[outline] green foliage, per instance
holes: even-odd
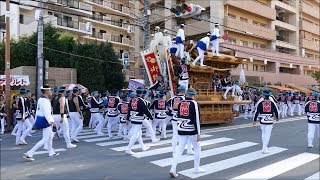
[[[49,61],[50,67],[71,68],[77,68],[77,75],[78,83],[88,87],[90,91],[95,90],[103,91],[106,89],[119,89],[123,87],[124,79],[122,72],[122,66],[110,43],[103,43],[99,44],[95,43],[87,43],[83,44],[75,41],[72,35],[68,33],[59,34],[55,28],[48,23],[44,28],[44,59]],[[28,37],[21,37],[18,42],[12,41],[11,44],[11,68],[22,66],[36,66],[37,50],[37,32]],[[4,75],[5,51],[5,45],[0,43],[0,63],[2,64],[0,67],[0,73]],[[82,57],[71,55],[73,54],[82,56]]]
[[[319,85],[320,83],[320,71],[316,71],[316,72],[312,74],[312,76],[318,83]]]

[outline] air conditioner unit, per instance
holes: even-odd
[[[132,25],[128,25],[127,32],[129,35],[133,30],[133,26]]]
[[[86,31],[88,32],[92,32],[92,26],[91,22],[87,22],[86,25]]]

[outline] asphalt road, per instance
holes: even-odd
[[[183,162],[177,166],[178,179],[187,179],[192,178],[205,179],[289,179],[319,179],[320,160],[319,155],[319,138],[315,138],[313,149],[307,148],[307,123],[305,117],[290,117],[275,124],[273,130],[269,146],[272,153],[265,155],[261,154],[261,132],[259,126],[252,126],[250,121],[239,118],[227,125],[204,126],[202,130],[202,148],[201,167],[208,170],[204,173],[195,175],[192,171],[193,165],[193,157],[187,154],[181,158]],[[49,157],[43,149],[39,149],[40,154],[34,155],[35,162],[27,162],[22,157],[41,137],[41,132],[36,132],[33,137],[27,137],[28,146],[14,146],[14,136],[7,134],[1,136],[1,179],[170,179],[169,174],[172,153],[170,140],[172,131],[167,132],[169,137],[156,144],[151,144],[149,138],[143,142],[153,145],[149,150],[143,153],[138,146],[133,151],[138,153],[133,156],[126,155],[124,151],[128,143],[120,139],[106,140],[106,136],[96,136],[91,129],[85,129],[79,139],[78,147],[73,149],[65,149],[64,139],[54,139],[53,146],[62,155],[55,157]]]

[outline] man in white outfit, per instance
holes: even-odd
[[[179,145],[177,151],[174,155],[172,165],[170,171],[170,175],[174,178],[178,177],[176,170],[177,165],[184,151],[185,147],[190,140],[193,145],[194,149],[194,173],[202,173],[206,171],[200,168],[200,155],[201,151],[200,138],[200,110],[197,102],[193,100],[194,96],[198,93],[193,89],[188,89],[186,93],[186,98],[179,103],[178,108],[178,112],[174,117],[178,122]]]
[[[179,55],[180,59],[184,58],[184,46],[185,36],[184,29],[185,25],[184,24],[180,24],[180,28],[177,32],[176,38],[177,50],[175,54],[176,57],[178,57]]]
[[[215,27],[212,32],[211,34],[210,41],[212,45],[212,55],[220,56],[219,51],[219,39],[221,35],[220,36],[219,25],[218,23],[215,23]]]
[[[204,56],[205,50],[206,52],[209,47],[210,42],[210,38],[209,38],[211,35],[209,32],[206,37],[202,38],[197,44],[198,56],[193,62],[192,64],[195,65],[198,61],[199,59],[200,61],[200,66],[206,66],[203,64],[204,58]]]
[[[42,129],[43,131],[43,136],[41,140],[30,150],[26,153],[24,154],[23,158],[24,158],[29,161],[34,161],[33,155],[38,149],[46,143],[48,143],[48,150],[49,156],[55,156],[59,155],[59,153],[55,153],[52,147],[52,138],[53,134],[52,131],[52,127],[55,126],[54,119],[51,113],[51,103],[49,99],[49,97],[52,95],[50,86],[46,85],[42,87],[41,88],[42,96],[39,98],[37,107],[35,127],[38,129]]]

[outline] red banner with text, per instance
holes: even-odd
[[[145,52],[141,52],[141,55],[147,72],[150,83],[151,86],[155,84],[157,81],[157,76],[161,74],[160,67],[156,58],[156,56],[154,52],[149,52],[143,51]]]

